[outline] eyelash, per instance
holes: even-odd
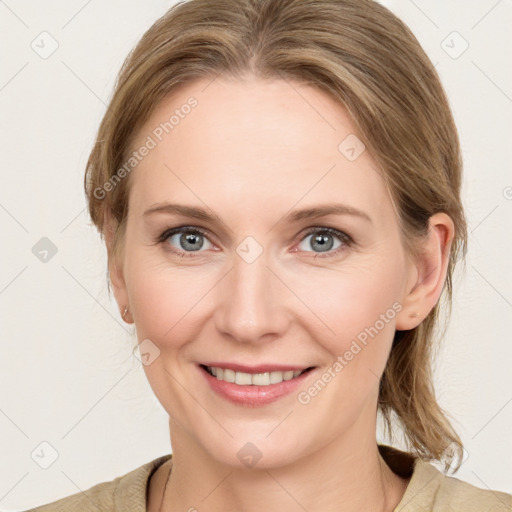
[[[318,257],[323,258],[333,257],[353,244],[353,239],[347,234],[334,228],[324,227],[312,227],[307,230],[299,241],[300,242],[308,236],[312,234],[329,234],[339,239],[343,245],[334,250],[326,252],[325,254],[319,253],[315,253],[314,258]],[[208,232],[201,228],[193,226],[181,226],[166,230],[157,238],[156,243],[165,244],[172,235],[179,233],[185,233],[204,236],[204,237],[208,238]],[[180,251],[173,248],[170,251],[182,257],[195,257],[194,251]]]

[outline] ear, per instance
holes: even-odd
[[[129,310],[129,300],[125,282],[121,251],[114,251],[114,243],[115,233],[119,223],[111,216],[105,218],[104,230],[104,234],[108,258],[108,267],[110,280],[115,298],[119,308],[123,320],[128,323],[133,323],[133,319],[130,310],[123,316],[126,306]]]
[[[396,330],[409,330],[418,326],[434,307],[438,301],[442,292],[446,277],[451,247],[455,232],[453,220],[446,214],[441,212],[431,216],[429,220],[429,228],[427,236],[420,242],[419,253],[411,263],[408,279],[402,302],[402,309],[396,318]]]

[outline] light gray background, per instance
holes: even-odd
[[[139,362],[129,351],[134,339],[132,330],[121,322],[114,301],[107,296],[105,251],[86,214],[82,182],[85,163],[117,73],[126,55],[147,28],[172,4],[161,0],[143,1],[31,1],[0,0],[1,65],[0,69],[1,149],[0,224],[1,228],[0,295],[2,356],[0,360],[0,510],[19,510],[58,499],[123,474],[171,450],[166,414],[151,391]],[[392,0],[384,2],[410,26],[437,67],[448,93],[461,136],[465,162],[464,201],[471,231],[467,274],[457,274],[453,319],[437,361],[436,384],[440,404],[450,413],[465,444],[468,455],[457,476],[480,487],[512,492],[512,335],[511,229],[512,211],[512,68],[509,61],[512,47],[512,4],[511,0],[433,1]],[[59,251],[42,263],[31,250],[42,237],[48,237]],[[32,41],[40,53],[51,49],[52,37],[58,44],[56,51],[45,59],[31,48]],[[40,443],[49,442],[59,457],[47,470],[39,466],[51,461],[52,449]]]

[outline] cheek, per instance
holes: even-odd
[[[395,332],[395,317],[401,309],[400,299],[401,265],[392,260],[375,259],[371,264],[354,268],[345,267],[342,272],[321,273],[317,272],[301,276],[299,292],[315,315],[308,313],[304,315],[304,324],[317,345],[321,345],[327,355],[326,364],[315,382],[308,388],[302,390],[298,400],[311,417],[327,425],[330,433],[334,438],[341,429],[357,419],[363,410],[372,415],[378,393],[380,377],[384,371]]]
[[[204,282],[188,273],[148,267],[144,268],[142,266],[130,274],[130,280],[128,286],[128,292],[139,339],[144,338],[150,338],[157,343],[164,339],[171,341],[173,339],[177,341],[183,337],[178,335],[190,323],[191,313],[205,293],[204,286],[200,283]]]
[[[293,290],[302,298],[309,308],[302,316],[308,324],[308,330],[317,336],[316,341],[324,347],[333,356],[337,356],[349,350],[353,341],[358,339],[363,346],[366,341],[373,339],[388,340],[390,346],[394,332],[394,319],[401,306],[399,302],[402,278],[399,257],[394,259],[380,257],[355,266],[348,264],[335,271],[311,269],[294,278]]]
[[[170,269],[161,264],[155,265],[147,258],[143,264],[141,259],[132,266],[128,266],[130,278],[127,282],[127,287],[141,353],[148,352],[153,359],[142,367],[155,395],[169,415],[181,423],[188,423],[187,418],[197,416],[196,404],[183,389],[180,383],[187,382],[191,384],[189,347],[194,347],[194,342],[200,335],[201,324],[198,316],[201,312],[202,300],[208,289],[204,279],[197,278],[190,271],[186,272],[175,268]]]
[[[178,350],[184,355],[182,348],[199,337],[201,328],[213,309],[211,292],[223,274],[205,265],[190,266],[186,264],[180,265],[179,259],[172,261],[158,250],[149,249],[134,244],[125,261],[126,285],[139,341],[150,339],[170,359],[176,359]]]

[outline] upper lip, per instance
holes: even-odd
[[[230,369],[236,372],[253,373],[263,373],[275,371],[293,371],[304,370],[313,366],[310,365],[294,365],[272,364],[261,364],[252,366],[231,362],[205,362],[200,364],[204,366],[223,368],[221,369]]]

